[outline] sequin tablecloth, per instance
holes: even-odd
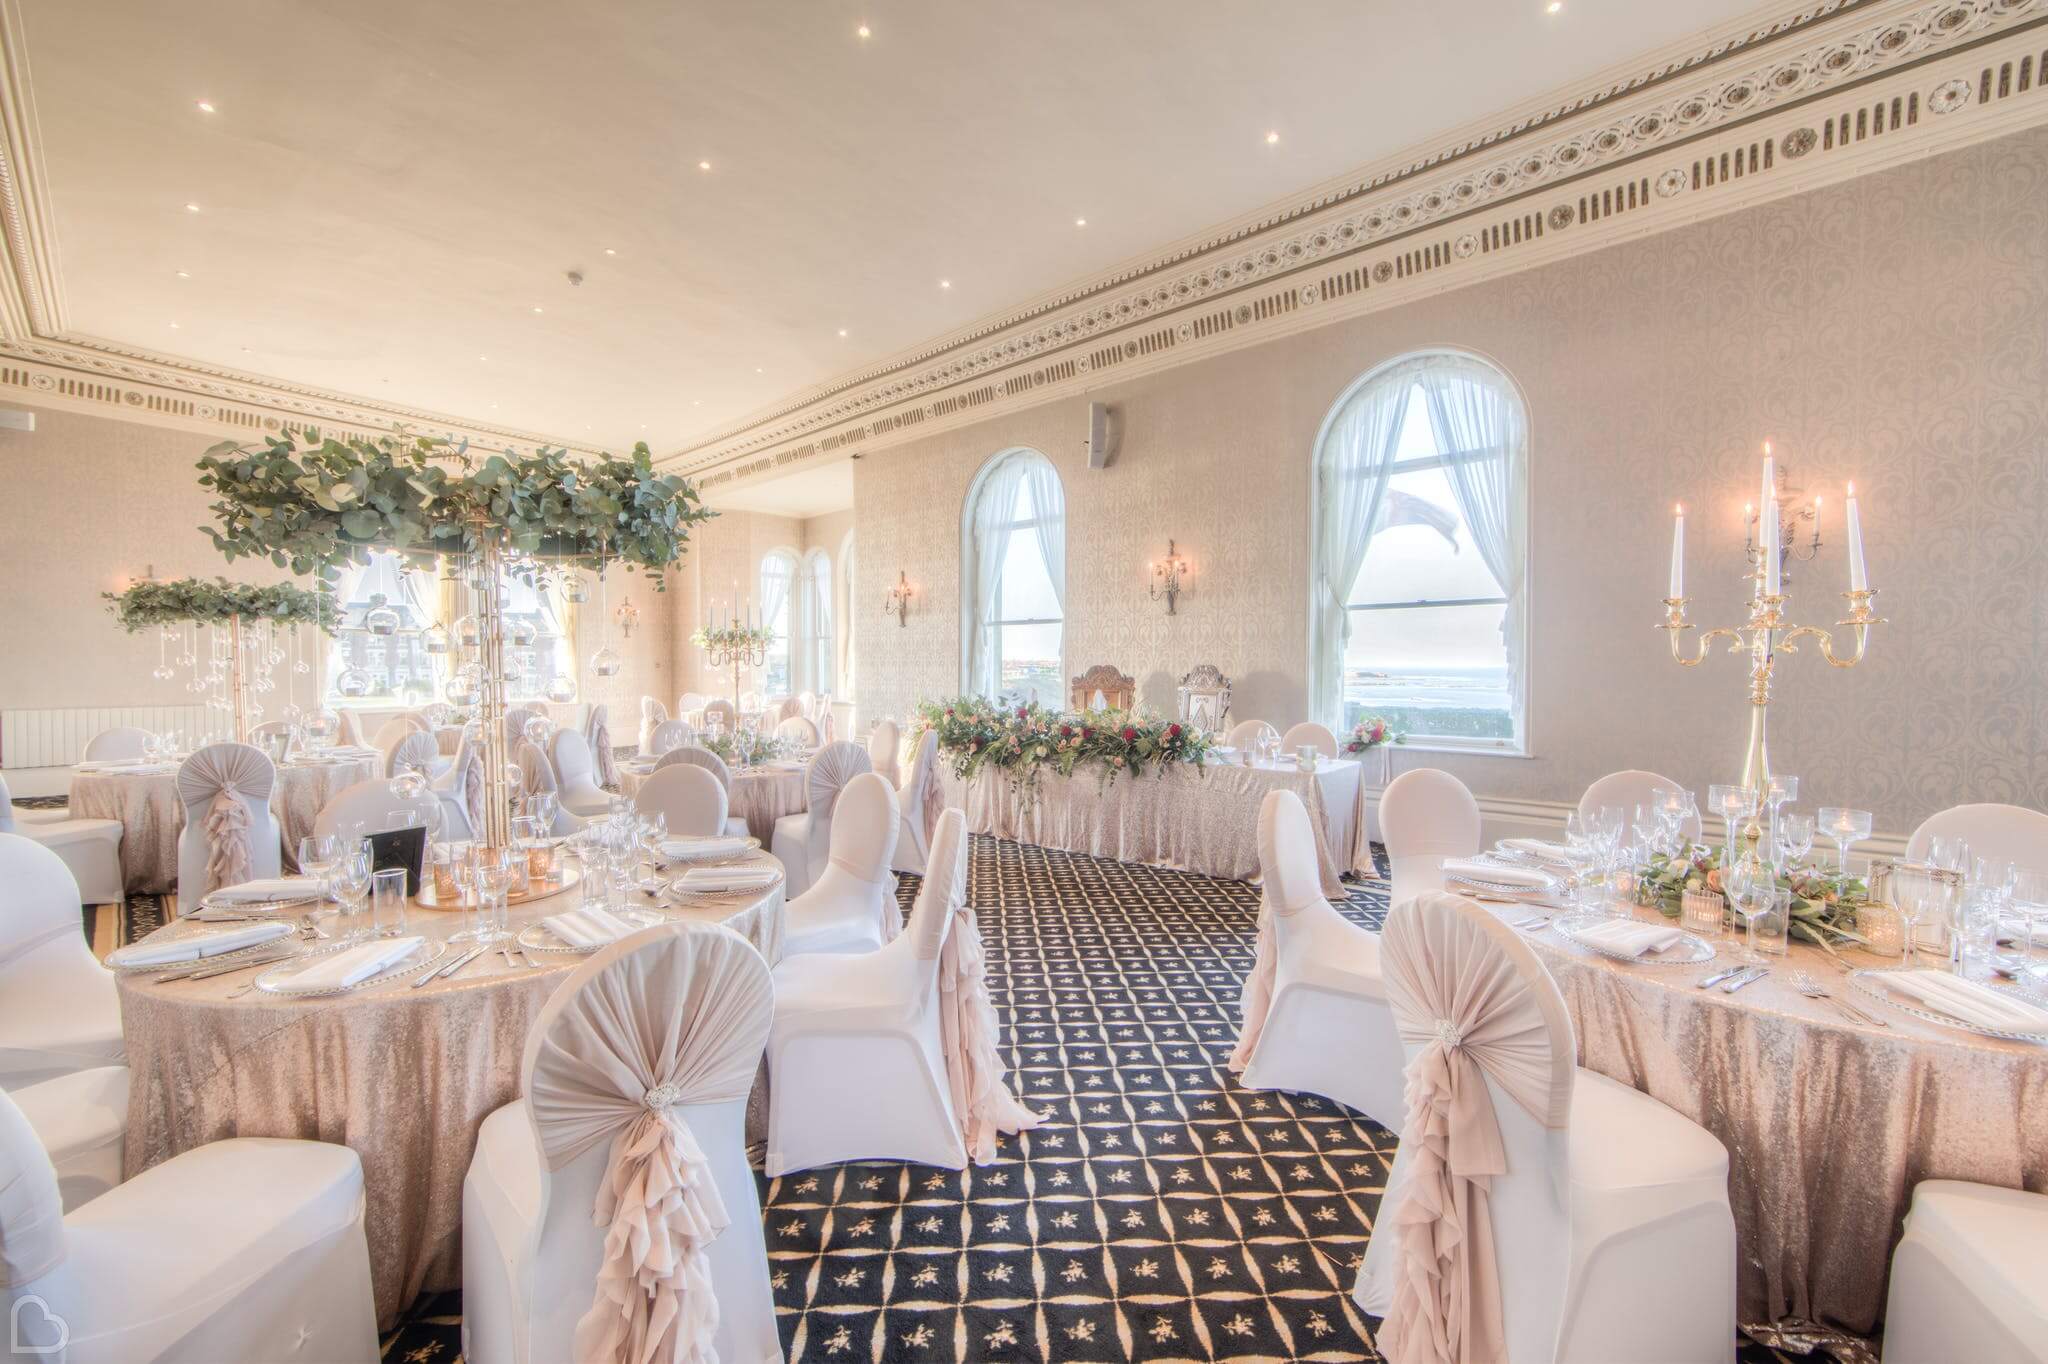
[[[733,771],[728,798],[729,815],[745,819],[750,834],[760,839],[764,848],[770,845],[776,819],[808,809],[805,765],[777,763]],[[651,766],[630,762],[619,765],[620,792],[630,799],[653,770]]]
[[[1105,785],[1101,771],[1087,765],[1068,778],[1046,770],[1032,787],[1020,789],[1003,772],[985,768],[968,781],[945,773],[947,804],[964,808],[970,831],[1124,861],[1164,865],[1224,879],[1253,880],[1260,874],[1257,834],[1259,810],[1267,792],[1291,789],[1302,799],[1315,830],[1324,892],[1333,897],[1344,895],[1341,874],[1361,863],[1370,869],[1370,849],[1363,846],[1363,826],[1358,817],[1362,770],[1356,761],[1324,759],[1313,773],[1301,771],[1291,762],[1245,766],[1215,762],[1199,767],[1179,763],[1141,776],[1121,775]]]
[[[69,784],[69,805],[75,817],[114,819],[124,824],[120,852],[125,888],[131,894],[162,894],[173,890],[177,881],[178,841],[184,825],[184,811],[176,790],[177,769],[174,765],[134,772],[115,770],[75,771]],[[289,762],[279,766],[271,803],[279,825],[286,871],[295,868],[295,852],[300,838],[310,834],[318,811],[341,789],[375,775],[377,760],[367,757],[321,762]]]
[[[1862,1338],[1876,1333],[1884,1308],[1891,1252],[1918,1181],[1943,1178],[2048,1192],[2048,1047],[1988,1038],[1918,1020],[1858,993],[1821,950],[1797,944],[1766,978],[1731,995],[1694,986],[1737,947],[1725,941],[1710,967],[1635,967],[1581,950],[1547,930],[1528,937],[1562,989],[1577,1034],[1580,1065],[1640,1089],[1714,1134],[1731,1153],[1730,1195],[1739,1236],[1739,1319],[1758,1337],[1809,1322]],[[1806,998],[1792,984],[1802,969],[1821,985],[1888,1020],[1888,1028],[1849,1022],[1826,1000]],[[1898,966],[1850,951],[1844,959],[1866,966]]]
[[[256,971],[203,981],[156,984],[151,973],[125,974],[118,980],[131,1081],[124,1169],[130,1175],[181,1152],[229,1137],[289,1137],[346,1144],[361,1156],[367,1188],[366,1224],[378,1318],[385,1329],[419,1292],[459,1288],[462,1187],[481,1120],[519,1095],[519,1071],[529,1026],[578,958],[546,953],[531,970],[493,951],[448,979],[414,990],[408,976],[352,994],[294,1001],[252,991],[230,998]],[[672,908],[676,917],[725,923],[751,940],[771,964],[779,959],[783,937],[783,890],[779,881],[766,892]],[[441,939],[460,929],[460,914],[412,907],[410,929]],[[510,907],[514,929],[576,902],[574,890]],[[180,934],[204,928],[188,920],[159,931]],[[777,868],[773,859],[758,853],[750,861]]]

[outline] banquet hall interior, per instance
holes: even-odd
[[[545,4],[539,0],[0,0],[0,639],[0,1267],[8,1359],[269,1361],[1600,1364],[2048,1364],[2048,0],[1289,0]]]

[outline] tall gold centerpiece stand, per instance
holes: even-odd
[[[704,647],[708,663],[715,669],[730,666],[732,673],[733,704],[737,713],[740,703],[743,669],[758,669],[766,665],[767,652],[766,643],[749,643],[750,631],[736,615],[725,628],[707,632]]]

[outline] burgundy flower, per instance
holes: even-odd
[[[1028,708],[1024,706],[1019,706],[1016,712],[1018,719],[1024,719],[1028,718]]]
[[[1181,727],[1178,723],[1168,725],[1168,737],[1177,738],[1181,735],[1182,731]]]
[[[1087,739],[1092,738],[1093,733],[1092,728],[1084,726],[1081,733],[1083,739]]]
[[[1134,728],[1126,726],[1122,731],[1122,737],[1125,742],[1131,742],[1136,740],[1137,736],[1137,732]]]
[[[1063,725],[1060,730],[1062,738],[1071,738],[1073,733],[1071,726]]]

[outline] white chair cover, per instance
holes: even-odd
[[[729,735],[736,730],[738,721],[738,711],[732,702],[718,697],[706,702],[703,708],[704,719],[707,729],[716,719],[723,727],[723,732]]]
[[[691,742],[695,734],[686,722],[679,720],[666,720],[656,724],[650,732],[648,742],[649,746],[641,752],[641,757],[659,756]]]
[[[4,886],[4,912],[0,912],[0,1087],[15,1088],[80,1070],[121,1063],[124,1057],[122,1017],[114,977],[94,956],[81,929],[79,892],[68,868],[55,851],[27,837],[0,833],[0,886]]]
[[[379,727],[372,745],[387,758],[400,742],[415,733],[421,732],[427,728],[416,716],[408,712],[399,714],[387,720]]]
[[[143,757],[148,735],[142,728],[129,726],[121,726],[102,731],[88,741],[84,748],[83,760],[101,762],[134,760]]]
[[[803,703],[796,697],[785,697],[767,702],[768,717],[777,722],[802,715],[806,712]]]
[[[618,786],[616,761],[608,725],[608,706],[601,704],[591,706],[586,717],[583,736],[592,756],[596,784],[608,790],[616,790]]]
[[[1415,1051],[1407,1072],[1409,1108],[1400,1138],[1408,1157],[1406,1194],[1385,1233],[1397,1238],[1393,1300],[1376,1344],[1392,1364],[1505,1359],[1500,1286],[1488,1200],[1488,1181],[1508,1168],[1488,1081],[1549,1129],[1564,1129],[1570,1120],[1575,1048],[1569,1018],[1554,982],[1515,930],[1462,897],[1434,890],[1392,909],[1381,938],[1384,976],[1399,1035]]]
[[[1291,754],[1302,746],[1313,746],[1325,757],[1334,758],[1338,756],[1338,748],[1336,738],[1329,729],[1317,722],[1310,721],[1297,724],[1288,730],[1281,741],[1282,750]]]
[[[1390,904],[1397,905],[1427,890],[1442,890],[1444,884],[1439,863],[1443,858],[1473,856],[1481,850],[1482,822],[1475,798],[1458,779],[1442,770],[1423,768],[1396,775],[1382,793],[1378,815],[1390,867]]]
[[[695,744],[687,744],[663,754],[656,764],[656,771],[675,765],[688,765],[700,767],[712,774],[722,789],[729,794],[731,785],[731,776],[729,767],[719,755]]]
[[[316,814],[313,831],[316,835],[337,835],[347,838],[361,838],[393,828],[430,827],[430,814],[440,801],[430,790],[409,798],[396,792],[388,779],[373,778],[347,786],[335,794]]]
[[[894,869],[909,874],[923,874],[941,814],[945,808],[943,785],[938,768],[937,735],[927,730],[919,739],[912,765],[899,793],[902,827],[899,835]]]
[[[394,778],[409,773],[415,774],[429,782],[433,781],[442,756],[437,738],[426,730],[415,730],[400,741],[389,753],[385,767],[385,777]]]
[[[508,746],[514,745],[525,739],[525,726],[530,719],[537,717],[548,718],[543,711],[533,706],[520,705],[508,707],[505,712],[504,719]]]
[[[813,691],[806,689],[798,693],[795,698],[796,709],[794,713],[817,722],[818,695]]]
[[[1289,790],[1273,790],[1262,801],[1257,832],[1261,869],[1261,890],[1253,966],[1241,989],[1239,1006],[1242,1023],[1239,1040],[1227,1062],[1230,1069],[1241,1073],[1248,1065],[1270,1011],[1277,977],[1278,933],[1276,918],[1295,915],[1322,896],[1319,863],[1312,826],[1299,796]]]
[[[634,796],[634,808],[648,819],[659,813],[671,835],[708,837],[724,834],[728,807],[727,794],[710,771],[692,763],[679,763],[659,768],[641,784]]]
[[[458,752],[468,731],[466,727],[461,725],[443,725],[437,727],[434,732],[438,751],[444,756],[452,756]]]
[[[1227,746],[1247,751],[1262,737],[1278,742],[1280,738],[1280,732],[1269,723],[1259,720],[1245,720],[1233,727],[1227,734]]]
[[[520,740],[513,748],[513,764],[520,772],[519,796],[523,798],[541,794],[551,794],[558,797],[554,823],[548,833],[561,834],[582,827],[576,816],[559,805],[560,786],[554,769],[545,752],[530,740]]]
[[[1972,855],[2030,870],[2048,870],[2048,814],[2009,804],[1980,803],[1955,806],[1930,816],[1914,832],[1907,842],[1906,857],[1914,862],[1926,861],[1934,837],[1959,837],[1967,841]]]
[[[875,723],[869,738],[868,749],[873,770],[900,790],[905,786],[901,764],[901,735],[899,726],[892,720],[884,719]]]
[[[203,747],[185,760],[176,779],[179,796],[185,810],[186,829],[180,840],[180,897],[190,904],[215,888],[274,873],[278,865],[278,832],[268,804],[276,780],[274,763],[258,749],[247,744],[219,743]]]
[[[801,894],[822,872],[829,858],[831,823],[839,793],[853,777],[871,769],[866,751],[858,745],[842,741],[821,747],[809,762],[806,777],[807,811],[778,820],[770,850],[784,864],[790,894]]]
[[[56,1171],[29,1121],[14,1102],[0,1090],[0,1289],[29,1284],[55,1269],[66,1255],[64,1214]]]
[[[680,923],[650,928],[606,947],[582,964],[549,999],[530,1035],[524,1059],[525,1089],[539,1144],[550,1169],[558,1170],[599,1143],[610,1141],[610,1156],[593,1215],[607,1230],[592,1307],[575,1328],[576,1361],[710,1363],[719,1314],[704,1248],[731,1223],[702,1150],[677,1107],[740,1100],[750,1091],[766,1042],[774,1011],[769,975],[761,958],[742,937],[720,926]]]
[[[1660,788],[1683,790],[1682,785],[1653,772],[1641,770],[1625,770],[1609,774],[1591,784],[1577,805],[1582,818],[1590,816],[1603,806],[1613,806],[1623,810],[1625,819],[1631,818],[1635,805],[1651,802],[1654,791]],[[1701,836],[1700,820],[1695,817],[1688,824],[1688,834],[1696,840]]]
[[[776,727],[775,738],[805,749],[817,748],[821,742],[821,736],[817,725],[806,716],[796,715],[781,720]]]
[[[802,953],[839,953],[872,951],[894,940],[901,933],[902,917],[896,898],[896,880],[889,867],[901,823],[895,790],[877,773],[862,773],[853,778],[839,798],[831,831],[829,866],[809,888],[786,903],[784,957]]]
[[[483,827],[484,785],[481,745],[475,742],[468,728],[456,729],[457,745],[448,767],[432,785],[449,813],[459,815],[462,822],[459,828],[451,817],[446,833],[450,841],[466,841]]]
[[[587,817],[609,812],[611,796],[597,784],[594,758],[583,735],[575,730],[564,728],[556,731],[551,742],[551,756],[560,787],[560,798],[575,813]]]
[[[368,747],[363,736],[359,716],[356,711],[344,708],[336,712],[339,722],[338,743],[343,746],[360,749]]]
[[[669,718],[665,705],[655,697],[642,695],[640,706],[640,723],[637,742],[637,750],[643,757],[653,753],[653,736],[655,728]]]

